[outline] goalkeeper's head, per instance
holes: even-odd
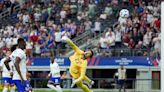
[[[87,59],[88,58],[92,58],[94,54],[92,50],[86,50],[84,53],[84,57]]]

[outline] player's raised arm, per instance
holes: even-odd
[[[65,42],[67,42],[73,50],[78,51],[76,52],[81,52],[81,51],[78,47],[78,46],[74,44],[72,40],[65,36],[63,38],[62,36],[62,41]]]

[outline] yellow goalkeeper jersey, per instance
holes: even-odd
[[[87,59],[83,60],[85,59],[82,59],[82,54],[83,56],[84,51],[80,50],[70,39],[68,40],[67,41],[67,42],[74,51],[74,54],[71,56],[69,58],[71,62],[70,68],[70,72],[74,74],[80,74],[80,76],[78,77],[83,78],[85,75],[86,69],[88,61],[87,63]]]

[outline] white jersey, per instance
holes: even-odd
[[[17,58],[18,56],[21,60],[19,64],[21,74],[22,74],[24,80],[27,80],[26,75],[26,70],[27,72],[26,65],[26,55],[24,51],[21,49],[19,48],[14,51],[13,52],[10,56],[11,60],[15,63],[16,56]],[[13,80],[21,80],[21,79],[17,71],[16,70],[15,68],[14,71]]]
[[[8,58],[2,58],[4,59],[1,59],[0,65],[2,68],[2,77],[6,77],[4,78],[8,77],[6,78],[11,78],[10,71],[9,72],[4,63],[4,61]],[[13,62],[9,62],[9,66],[12,72],[12,67],[14,67],[14,66]]]
[[[126,69],[125,68],[121,69],[119,67],[118,72],[118,79],[126,79]]]
[[[53,62],[55,63],[50,63],[50,73],[51,73],[53,78],[60,77],[60,69],[58,64],[56,63],[58,62]]]

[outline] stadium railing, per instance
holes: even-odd
[[[121,48],[116,48],[102,49],[98,49],[95,47],[93,48],[89,48],[92,49],[94,52],[95,56],[101,55],[104,51],[105,52],[105,56],[109,56],[110,52],[112,53],[112,56],[159,56],[160,54],[160,52],[156,51],[152,49],[153,50],[148,49],[150,50],[146,49],[137,49]],[[69,49],[52,49],[43,51],[40,55],[37,55],[37,57],[40,57],[49,56],[50,53],[54,53],[56,55],[54,56],[63,57],[67,57],[71,55],[68,55],[68,51],[69,52],[73,49],[67,48]],[[35,52],[33,52],[34,58],[35,56]],[[84,50],[89,49],[87,48],[85,49],[81,49]]]

